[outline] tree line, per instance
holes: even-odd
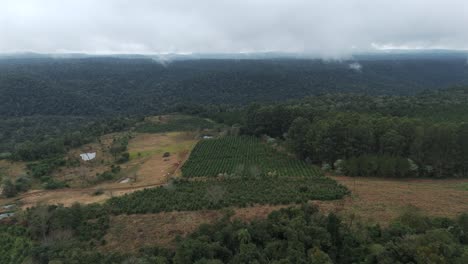
[[[266,106],[258,105],[251,106],[246,114],[245,133],[257,135],[265,134],[285,139],[291,150],[301,158],[306,159],[314,163],[323,165],[327,169],[334,169],[350,175],[370,175],[400,177],[413,176],[436,177],[467,177],[468,170],[468,124],[456,122],[435,122],[413,118],[392,116],[370,113],[323,111],[317,111],[308,105],[291,104],[287,105]]]
[[[226,211],[225,216],[215,223],[202,225],[193,233],[175,240],[175,248],[168,249],[152,246],[141,248],[136,253],[122,252],[104,252],[97,247],[112,241],[106,241],[105,235],[109,227],[109,215],[101,205],[80,206],[76,204],[68,208],[61,206],[41,206],[29,209],[20,222],[0,223],[0,263],[23,263],[28,260],[37,263],[172,263],[180,264],[191,263],[313,263],[319,264],[378,263],[449,263],[460,264],[468,262],[468,214],[462,214],[453,219],[438,217],[428,217],[415,210],[410,208],[386,226],[382,226],[341,217],[333,213],[326,215],[320,213],[317,207],[305,204],[303,206],[287,208],[272,212],[267,218],[248,222],[232,219],[233,212]]]

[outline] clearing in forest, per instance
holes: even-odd
[[[173,133],[145,134],[135,133],[129,142],[128,148],[131,158],[128,162],[120,165],[122,169],[114,180],[104,182],[89,186],[81,187],[71,185],[72,188],[68,188],[52,190],[31,190],[25,193],[20,194],[14,198],[23,208],[31,207],[38,203],[53,204],[64,204],[66,207],[76,202],[87,204],[97,202],[102,202],[112,197],[118,196],[146,188],[160,186],[166,183],[171,175],[175,175],[197,141],[192,133],[184,132],[171,132]],[[99,148],[95,147],[94,149],[98,149],[98,153],[104,153],[97,157],[96,161],[86,162],[81,162],[81,166],[69,168],[63,167],[53,175],[62,173],[60,179],[76,177],[75,181],[81,177],[76,171],[87,175],[91,172],[95,172],[102,167],[101,171],[109,167],[108,162],[101,163],[100,159],[104,157],[110,159],[104,151],[105,147]],[[0,205],[8,203],[13,199],[0,199]],[[73,153],[79,156],[80,151],[76,150],[69,153]],[[163,157],[164,152],[170,152],[169,157]]]
[[[233,137],[229,136],[224,138],[203,140],[197,144],[189,158],[182,168],[182,177],[164,186],[145,190],[109,200],[108,205],[115,214],[130,214],[153,213],[186,210],[191,211],[209,209],[217,209],[234,206],[243,207],[250,206],[254,204],[272,205],[302,203],[312,200],[331,200],[340,199],[348,193],[347,189],[332,179],[324,176],[316,166],[310,165],[277,151],[273,148],[252,137]]]

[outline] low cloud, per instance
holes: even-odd
[[[341,58],[357,52],[396,47],[429,49],[433,48],[468,49],[468,15],[468,0],[384,0],[380,1],[370,0],[319,0],[241,0],[237,1],[219,0],[194,1],[186,0],[159,1],[155,0],[41,0],[5,0],[0,11],[0,53],[29,51],[50,53],[69,52],[102,53],[224,53],[277,51],[306,53],[312,56],[327,58]]]
[[[362,65],[359,63],[355,62],[348,65],[348,67],[352,70],[359,72],[363,71],[362,70]]]

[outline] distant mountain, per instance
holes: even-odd
[[[148,54],[97,54],[75,53],[43,53],[25,52],[23,53],[0,53],[0,59],[31,59],[44,58],[67,59],[98,58],[113,58],[136,59],[143,59],[147,58],[151,59],[172,61],[177,60],[223,59],[227,60],[248,59],[321,59],[316,55],[308,53],[269,52],[254,52],[232,53],[188,53],[184,54],[174,53]],[[402,59],[441,59],[468,58],[468,51],[452,50],[407,50],[396,49],[392,50],[384,50],[373,52],[364,52],[356,53],[342,59],[347,60],[353,59],[360,60]]]

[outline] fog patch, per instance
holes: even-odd
[[[349,69],[350,69],[357,72],[361,72],[362,70],[362,65],[360,63],[356,62],[355,62],[353,63],[352,63],[348,65]]]
[[[153,57],[151,58],[153,61],[161,65],[165,68],[167,68],[172,61],[171,59],[163,55],[159,55],[161,56]]]

